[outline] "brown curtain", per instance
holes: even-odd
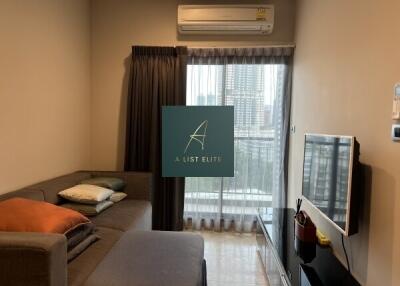
[[[133,46],[127,112],[125,171],[148,171],[153,173],[154,181],[152,198],[153,212],[153,229],[160,230],[182,230],[183,224],[184,184],[184,178],[161,178],[161,107],[168,105],[186,105],[186,79],[187,47],[153,47]]]

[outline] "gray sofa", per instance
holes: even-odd
[[[126,199],[116,204],[95,217],[91,218],[98,230],[101,239],[93,244],[80,255],[67,264],[67,247],[65,235],[55,234],[0,232],[0,285],[61,286],[160,286],[164,285],[187,286],[200,286],[206,285],[206,273],[204,257],[204,243],[201,236],[188,233],[151,231],[152,212],[151,201],[152,178],[150,173],[132,172],[112,172],[80,171],[27,187],[23,189],[0,196],[0,200],[15,197],[21,197],[58,204],[64,202],[57,194],[62,190],[78,184],[82,180],[98,176],[109,176],[123,178],[127,184],[124,190],[128,195]]]

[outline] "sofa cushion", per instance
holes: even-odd
[[[130,231],[125,233],[100,263],[89,277],[84,286],[107,286],[111,285],[126,286],[138,285],[145,286],[168,286],[172,285],[177,286],[199,286],[203,285],[203,270],[204,242],[202,237],[198,235],[189,233],[177,232],[145,231]]]
[[[132,230],[151,230],[152,222],[152,208],[150,202],[144,201],[126,199],[115,204],[95,217],[91,218],[93,223],[97,226],[106,227],[115,229],[123,231]]]
[[[77,172],[52,179],[27,187],[27,189],[32,190],[39,190],[43,192],[44,198],[47,202],[54,204],[59,204],[66,201],[57,195],[61,191],[74,186],[78,184],[83,180],[90,178],[92,176],[88,173],[84,172]]]
[[[94,270],[99,263],[103,259],[113,246],[119,239],[122,236],[123,232],[117,230],[106,228],[98,227],[96,233],[100,238],[97,242],[89,246],[86,250],[73,260],[68,263],[68,286],[81,286],[83,283]]]

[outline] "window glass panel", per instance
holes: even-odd
[[[185,193],[185,219],[191,218],[192,223],[194,228],[208,227],[222,228],[229,228],[234,227],[243,231],[249,231],[253,227],[257,207],[272,206],[274,189],[279,189],[280,155],[280,133],[282,121],[281,115],[282,101],[282,78],[284,66],[268,64],[230,64],[228,65],[188,65],[187,74],[187,105],[233,105],[235,109],[234,119],[235,143],[235,176],[231,178],[186,178]]]

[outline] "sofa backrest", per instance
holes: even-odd
[[[51,179],[29,186],[19,190],[7,193],[0,195],[0,201],[14,197],[18,197],[40,201],[45,201],[54,204],[59,204],[63,202],[62,198],[58,196],[58,193],[63,190],[69,188],[78,184],[83,180],[91,178],[91,174],[88,172],[76,172],[69,174],[65,175]]]
[[[28,187],[25,189],[36,191],[42,191],[43,195],[45,201],[54,204],[61,204],[64,200],[58,196],[58,193],[63,190],[74,186],[78,184],[83,180],[91,178],[91,174],[84,172],[76,172],[74,173],[68,174],[35,184]]]
[[[38,190],[21,189],[16,191],[10,192],[0,195],[0,201],[2,201],[11,198],[17,197],[34,200],[39,201],[44,201],[44,196],[42,191]]]

